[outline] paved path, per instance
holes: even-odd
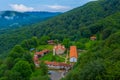
[[[67,52],[65,60],[65,63],[69,62],[68,61],[69,56]]]
[[[64,76],[62,75],[64,71],[52,70],[50,70],[50,74],[51,72],[50,76],[51,80],[59,80]]]

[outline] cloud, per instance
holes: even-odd
[[[53,11],[65,11],[70,10],[70,7],[68,6],[56,5],[45,5],[46,8]]]
[[[13,10],[21,12],[32,11],[35,9],[32,7],[28,7],[22,4],[12,4],[10,5]]]
[[[91,1],[98,1],[96,0],[88,0]]]
[[[69,10],[72,9],[72,8],[68,6],[58,5],[57,4],[53,5],[41,5],[38,7],[34,7],[36,8],[26,6],[22,4],[11,4],[10,6],[13,10],[21,12],[32,11],[44,11],[57,12],[64,12]]]
[[[60,5],[46,5],[47,7],[55,10],[66,9],[70,8],[69,7]]]

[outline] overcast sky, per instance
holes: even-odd
[[[0,11],[11,10],[23,12],[28,11],[44,11],[59,12],[64,12],[72,9],[76,7],[78,7],[90,1],[94,1],[92,0],[0,0]]]

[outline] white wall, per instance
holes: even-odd
[[[70,62],[77,62],[77,58],[73,57],[71,59],[70,57]]]

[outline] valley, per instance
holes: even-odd
[[[0,11],[0,19],[1,23],[0,26],[0,30],[11,29],[12,28],[13,29],[25,26],[28,26],[36,23],[41,22],[53,17],[58,15],[62,13],[58,12],[34,12],[36,11],[32,12],[24,12],[10,11]]]
[[[51,80],[49,79],[56,80],[119,80],[120,78],[120,22],[120,0],[98,0],[96,1],[91,1],[79,7],[73,9],[69,11],[62,13],[48,13],[27,12],[23,13],[13,12],[10,11],[10,15],[0,17],[1,23],[0,25],[8,25],[9,22],[8,19],[14,20],[12,21],[16,23],[17,19],[16,17],[9,17],[14,14],[19,14],[20,18],[19,18],[21,26],[14,27],[8,28],[9,26],[0,29],[0,80]],[[44,18],[41,22],[37,18],[41,16]],[[27,14],[27,16],[24,20],[24,18]],[[2,17],[5,20],[1,20]],[[25,19],[25,25],[23,24]],[[2,14],[4,13],[0,13],[0,15]],[[9,10],[7,13],[8,14]]]

